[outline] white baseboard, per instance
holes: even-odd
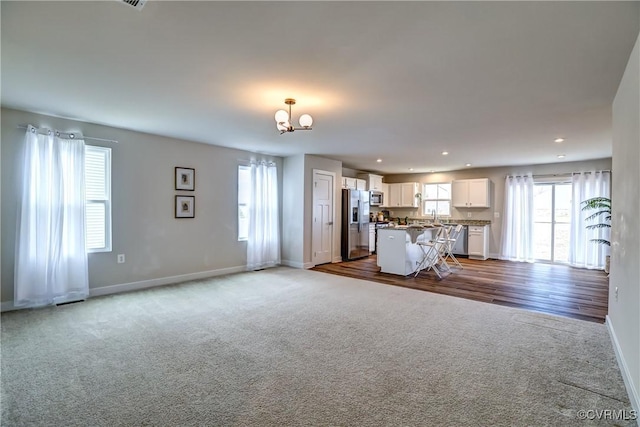
[[[144,289],[159,286],[201,279],[223,275],[237,273],[246,271],[246,266],[232,267],[187,274],[160,278],[120,284],[110,285],[99,287],[89,289],[89,296],[93,297],[131,291]],[[0,311],[3,312],[22,309],[24,307],[15,307],[13,301],[0,302]]]
[[[632,406],[636,413],[640,413],[640,395],[638,391],[635,387],[620,346],[614,329],[608,315],[606,317],[606,323],[609,334],[612,341],[618,363]]]
[[[300,269],[304,268],[304,264],[300,262],[288,260],[281,260],[281,264],[287,266]]]
[[[309,262],[304,263],[295,261],[287,260],[281,260],[281,264],[287,266],[300,269],[309,269],[315,267],[315,263]]]
[[[1,303],[0,304],[0,312],[4,312],[16,310],[20,309],[20,307],[15,307],[13,301],[6,301]]]
[[[340,256],[335,256],[332,261],[332,263],[338,263],[342,262],[342,257]]]
[[[100,296],[149,288],[159,286],[178,283],[187,281],[207,278],[217,276],[242,272],[246,271],[246,266],[231,267],[194,273],[190,273],[181,275],[160,278],[120,284],[104,286],[90,289],[90,297]]]

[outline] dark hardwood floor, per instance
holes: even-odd
[[[452,273],[445,274],[441,280],[431,271],[422,271],[415,279],[413,275],[403,276],[382,273],[376,263],[376,256],[372,255],[364,259],[316,266],[312,270],[322,272],[454,296],[485,302],[521,308],[602,323],[608,311],[608,277],[603,271],[579,269],[564,265],[539,263],[534,264],[496,260],[481,261],[459,258],[463,268],[452,269]]]

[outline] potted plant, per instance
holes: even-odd
[[[594,210],[597,211],[585,218],[585,221],[590,222],[594,220],[599,219],[601,222],[594,224],[590,224],[585,227],[588,229],[611,228],[611,199],[604,197],[593,197],[582,202],[583,205],[582,210]],[[605,239],[597,238],[590,240],[593,242],[610,246],[610,241]],[[610,255],[606,255],[605,268],[605,272],[609,272]]]

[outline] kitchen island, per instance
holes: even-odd
[[[417,242],[425,242],[433,239],[439,227],[396,227],[394,228],[385,228],[378,230],[377,255],[377,265],[381,268],[381,272],[385,273],[396,274],[405,276],[416,272],[423,257],[423,253]]]

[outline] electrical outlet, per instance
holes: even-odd
[[[494,218],[500,218],[500,213],[498,212],[494,212]]]
[[[125,263],[125,254],[118,254],[117,257],[117,263],[122,264],[120,263]]]
[[[618,301],[618,287],[615,287],[615,291],[614,292],[615,296],[615,300]]]
[[[468,212],[467,215],[468,218],[471,218],[472,217],[472,213],[470,212]]]

